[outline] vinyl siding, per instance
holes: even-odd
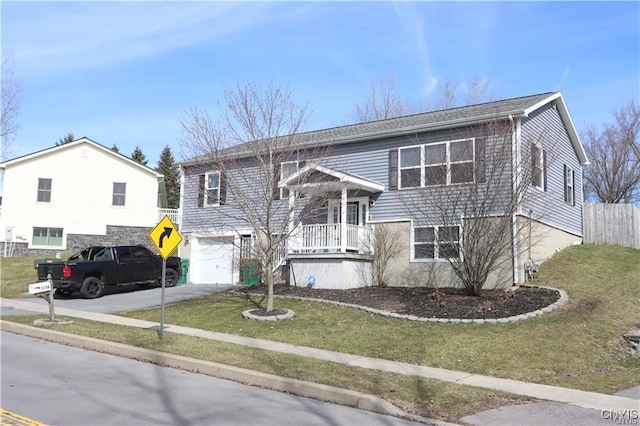
[[[182,231],[187,232],[195,232],[210,228],[216,228],[221,231],[232,229],[239,229],[244,230],[251,229],[250,223],[246,220],[242,210],[232,207],[237,201],[227,182],[225,203],[218,206],[198,207],[200,190],[199,185],[200,175],[218,170],[214,168],[204,165],[202,166],[186,168],[183,191],[183,218]],[[253,190],[256,194],[256,206],[262,205],[265,198],[266,184],[265,176],[261,176],[260,169],[246,162],[243,166],[242,172],[236,172],[231,169],[225,177],[226,181],[233,180],[239,187],[239,193],[249,196]],[[285,206],[288,200],[273,200],[274,207],[271,211],[275,211],[277,205],[281,204]],[[280,225],[275,225],[272,229]]]
[[[413,195],[435,193],[440,192],[438,188],[403,189],[389,191],[389,150],[409,146],[449,141],[478,136],[485,136],[478,133],[478,129],[472,130],[461,128],[426,133],[415,135],[384,138],[354,143],[337,145],[330,150],[330,154],[325,158],[313,160],[308,158],[307,163],[314,162],[344,172],[350,173],[383,184],[386,189],[380,194],[372,194],[376,204],[370,208],[370,221],[381,222],[414,219],[423,224],[431,224],[429,211],[435,209],[435,205],[422,209],[419,215],[412,211],[405,200]],[[183,231],[189,232],[201,230],[203,224],[224,224],[230,227],[248,227],[247,223],[239,219],[240,212],[232,212],[230,206],[209,207],[201,208],[197,207],[198,193],[198,176],[213,169],[203,166],[186,168],[183,206],[184,210]],[[309,218],[306,222],[325,223],[327,216],[319,215],[313,219]],[[445,189],[452,191],[460,191],[463,185],[451,185]],[[505,142],[489,138],[486,143],[488,148],[492,144]],[[232,204],[232,194],[227,190],[227,201]],[[256,179],[254,183],[258,187],[258,174],[256,169]],[[491,162],[487,161],[486,167],[491,167]],[[288,202],[285,200],[277,200],[276,202]],[[227,178],[233,180],[233,174]],[[336,199],[340,196],[337,192]]]
[[[532,216],[541,222],[551,226],[582,237],[582,206],[583,202],[582,179],[582,168],[560,117],[553,104],[548,104],[533,113],[522,121],[522,150],[523,160],[530,157],[531,142],[538,141],[542,145],[547,157],[546,176],[547,180],[546,191],[531,187],[523,203],[522,214],[527,215],[532,211]],[[564,201],[564,164],[574,169],[574,183],[575,205],[570,205]]]

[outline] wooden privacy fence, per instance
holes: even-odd
[[[583,225],[584,243],[606,244],[615,245],[640,249],[640,209],[634,205],[628,204],[584,204],[583,209]]]

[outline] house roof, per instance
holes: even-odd
[[[335,183],[335,189],[339,190],[344,185],[349,189],[365,190],[371,192],[382,192],[384,189],[384,185],[369,179],[350,173],[340,171],[320,165],[312,164],[307,164],[306,166],[279,182],[278,186],[282,188],[295,188],[302,189],[311,188],[319,186],[325,189]],[[327,177],[330,180],[314,181],[306,181],[302,178],[313,173],[316,173]]]
[[[158,178],[163,178],[163,175],[152,169],[104,146],[86,137],[82,137],[71,142],[51,147],[22,156],[0,163],[0,169],[6,169],[6,167],[10,166],[41,157],[64,150],[66,150],[79,145],[86,144],[93,146],[103,151],[107,154],[115,158],[128,163],[133,166],[140,169],[145,172],[155,175]]]
[[[439,130],[484,123],[494,120],[505,120],[526,117],[538,109],[550,103],[555,104],[564,123],[579,161],[584,165],[588,164],[586,154],[562,96],[560,92],[548,92],[539,94],[429,112],[320,130],[301,133],[293,136],[299,141],[298,146],[312,147],[350,143],[378,138],[407,135],[419,132]],[[249,150],[243,150],[241,145],[230,148],[233,156],[242,157],[250,154]],[[194,159],[185,161],[183,165],[196,164],[200,162]]]

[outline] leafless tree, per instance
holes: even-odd
[[[395,78],[392,73],[386,80],[382,79],[376,82],[372,82],[370,86],[370,97],[364,101],[362,105],[356,104],[354,108],[354,119],[358,122],[365,122],[381,120],[414,114],[420,112],[419,108],[411,103],[409,99],[401,99],[396,92],[395,85]]]
[[[545,180],[536,170],[532,156],[538,156],[538,152],[532,149],[533,142],[542,144],[542,135],[539,140],[523,142],[523,151],[515,160],[512,151],[512,129],[509,122],[497,122],[462,130],[454,138],[456,142],[425,146],[425,167],[416,169],[418,175],[401,174],[399,179],[424,179],[424,186],[414,190],[402,190],[402,199],[414,218],[414,246],[416,258],[447,260],[469,296],[478,296],[492,273],[507,270],[506,266],[513,260],[510,254],[514,236],[523,236],[527,234],[524,221],[518,221],[516,215],[522,207],[526,196],[533,188],[532,184]],[[552,148],[547,144],[545,154],[551,159]],[[451,159],[450,167],[446,166],[447,158]],[[407,152],[407,157],[413,156],[413,152]],[[424,177],[419,176],[423,169]]]
[[[465,84],[461,84],[456,80],[451,77],[438,81],[433,96],[427,99],[426,107],[426,111],[432,111],[452,108],[469,105],[482,103],[496,100],[500,98],[500,94],[498,90],[492,87],[489,80],[478,77],[474,77]]]
[[[602,130],[598,130],[592,125],[583,136],[586,152],[591,163],[585,170],[584,176],[585,184],[585,190],[587,197],[603,203],[632,203],[640,201],[640,106],[634,101],[629,101],[619,109],[613,112],[614,123],[606,124]]]
[[[356,122],[365,122],[379,120],[432,111],[445,109],[491,101],[499,99],[500,95],[498,91],[492,87],[489,80],[475,77],[465,84],[461,84],[453,78],[447,78],[438,82],[433,94],[422,102],[404,98],[398,95],[395,84],[395,78],[392,73],[386,78],[371,83],[369,97],[361,104],[355,104],[353,117]]]
[[[201,194],[215,190],[206,195],[216,198],[211,209],[193,209],[200,217],[197,227],[212,232],[230,230],[238,236],[244,235],[247,228],[252,231],[252,245],[247,245],[245,240],[239,239],[241,255],[259,259],[261,267],[261,278],[268,288],[267,311],[273,311],[274,271],[281,263],[285,241],[304,217],[316,214],[321,205],[326,209],[326,199],[322,199],[322,194],[307,193],[301,194],[278,185],[283,179],[302,169],[305,161],[321,162],[328,147],[313,148],[301,130],[307,116],[307,107],[294,104],[291,90],[271,84],[263,88],[252,84],[225,90],[224,101],[219,105],[222,112],[219,120],[215,122],[209,113],[195,108],[190,108],[182,122],[181,150],[187,160],[182,163],[186,176],[185,185],[199,185],[191,190]],[[199,174],[213,170],[217,171],[210,186]],[[303,172],[296,184],[303,185],[306,178]]]
[[[1,144],[0,147],[0,159],[4,158],[10,154],[11,144],[11,139],[15,136],[19,129],[18,117],[23,98],[24,83],[17,75],[15,67],[15,57],[13,51],[2,51],[1,78],[1,94],[0,133]]]
[[[403,249],[402,240],[402,236],[398,231],[394,230],[390,224],[381,223],[373,225],[373,230],[371,238],[371,246],[369,251],[373,253],[372,258],[372,266],[371,270],[373,285],[380,287],[386,287],[387,283],[387,269],[389,262],[402,253]]]

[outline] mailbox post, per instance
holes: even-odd
[[[52,277],[50,273],[47,276],[47,281],[45,282],[33,284],[29,285],[29,293],[41,297],[47,301],[49,305],[50,319],[51,323],[55,321],[54,304],[54,294],[55,290],[52,281]]]

